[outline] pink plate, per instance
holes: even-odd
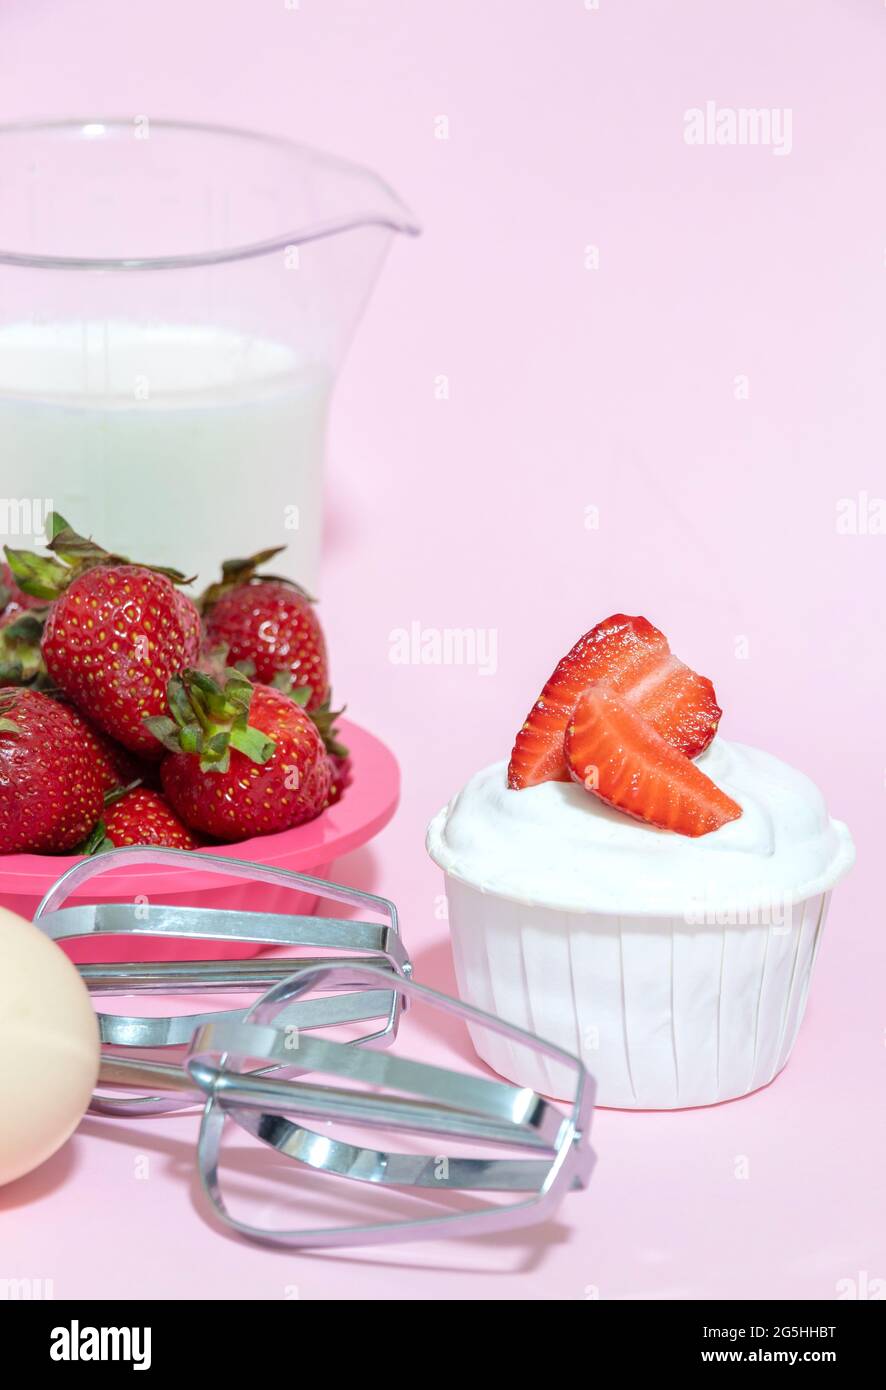
[[[340,720],[341,741],[350,749],[354,779],[338,802],[313,821],[292,830],[211,848],[211,854],[299,871],[320,878],[329,878],[333,861],[366,843],[389,822],[398,804],[400,780],[396,758],[380,740],[350,721]],[[310,913],[317,899],[314,895],[252,882],[205,873],[161,870],[153,866],[112,870],[88,882],[83,900],[147,901],[228,909]],[[0,856],[0,905],[30,919],[46,891],[80,857],[16,854]],[[195,949],[173,940],[134,944],[123,938],[105,938],[102,943],[65,948],[75,960],[180,959],[208,954],[204,944]],[[234,946],[211,951],[224,956],[255,954],[254,947]]]

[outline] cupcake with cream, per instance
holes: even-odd
[[[427,849],[445,874],[457,977],[464,999],[580,1054],[597,1081],[597,1104],[636,1108],[671,1108],[711,1104],[746,1094],[770,1082],[786,1063],[800,1026],[831,888],[853,864],[854,850],[846,825],[829,818],[822,795],[808,778],[767,753],[715,737],[721,713],[712,684],[671,654],[666,638],[645,619],[617,615],[593,627],[559,663],[517,736],[511,758],[480,771],[432,822]],[[507,1078],[558,1097],[568,1089],[557,1067],[474,1025],[471,1035],[480,1057]]]

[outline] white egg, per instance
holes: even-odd
[[[98,1075],[100,1046],[96,1015],[83,980],[64,952],[33,924],[0,907],[0,1186],[33,1170],[59,1149],[76,1127],[85,1112]]]

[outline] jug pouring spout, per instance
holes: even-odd
[[[0,232],[0,497],[33,499],[32,515],[59,510],[82,532],[100,536],[117,551],[198,573],[201,584],[214,579],[221,559],[279,545],[288,547],[278,567],[310,588],[315,587],[322,530],[322,470],[327,412],[337,370],[395,235],[417,235],[418,221],[390,187],[371,170],[280,137],[189,122],[89,117],[0,127],[0,186],[5,190]],[[43,537],[24,528],[0,539],[27,549]]]

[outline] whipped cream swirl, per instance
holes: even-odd
[[[506,760],[479,771],[430,824],[426,845],[432,858],[447,873],[485,891],[518,901],[574,912],[597,912],[624,915],[677,915],[700,921],[731,913],[797,902],[828,889],[851,868],[856,853],[847,826],[829,817],[822,794],[808,777],[766,752],[717,738],[696,761],[708,776],[742,806],[742,817],[698,839],[656,829],[613,809],[574,783],[547,783],[517,791],[508,788]]]

